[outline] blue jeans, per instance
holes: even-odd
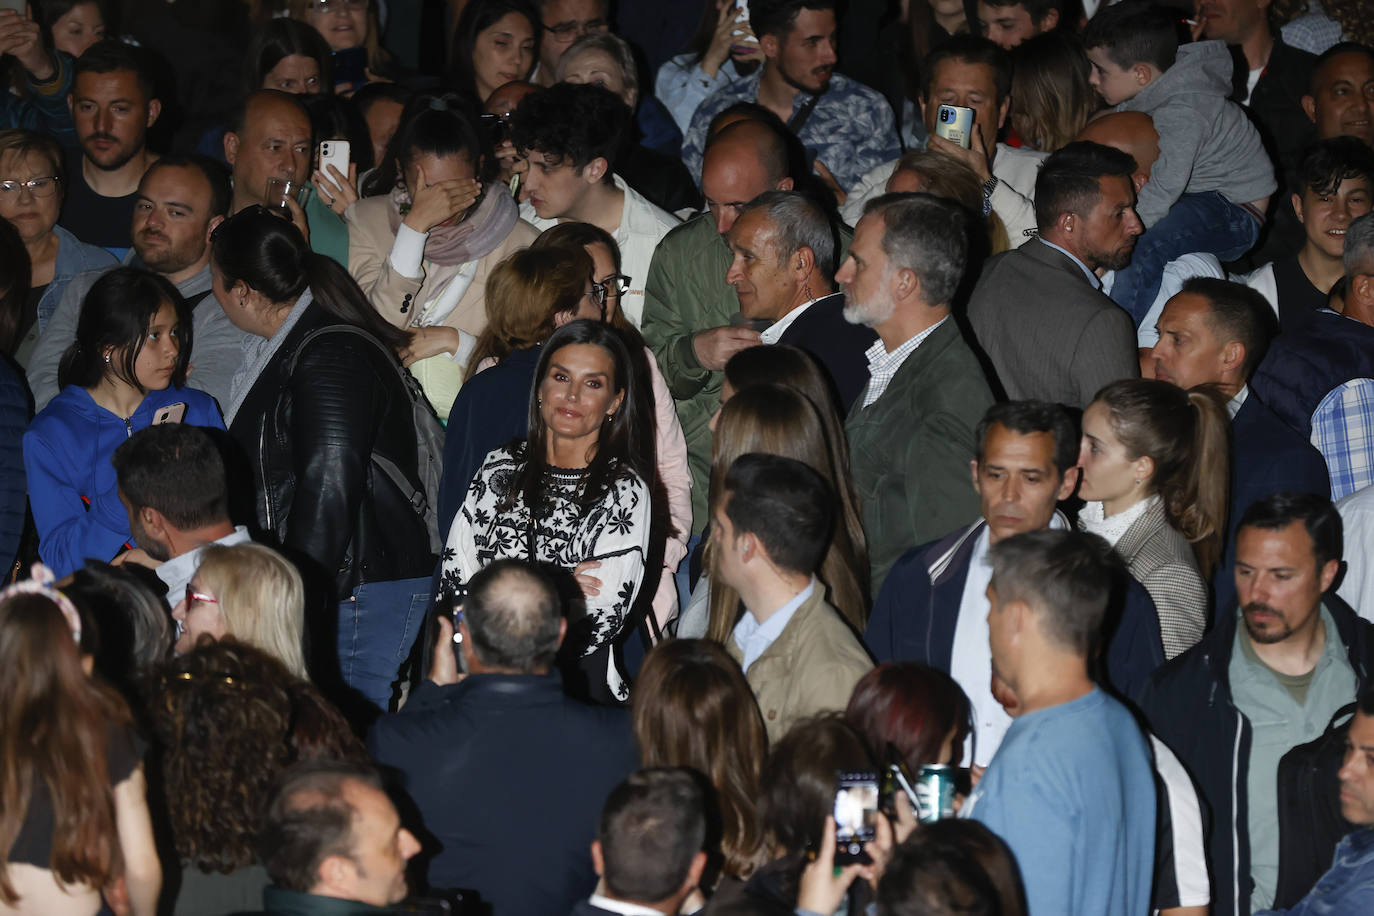
[[[1128,267],[1116,272],[1110,297],[1129,314],[1138,328],[1158,294],[1164,268],[1169,262],[1182,255],[1195,252],[1210,252],[1222,261],[1233,260],[1248,251],[1257,241],[1260,224],[1251,211],[1229,201],[1217,191],[1182,195],[1165,216],[1139,238]]]
[[[337,644],[340,670],[344,682],[385,713],[388,709],[399,669],[408,656],[424,622],[431,598],[431,578],[427,576],[404,580],[364,583],[339,605]]]

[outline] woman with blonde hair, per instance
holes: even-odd
[[[711,862],[720,879],[747,880],[763,859],[763,840],[757,809],[762,769],[767,752],[767,736],[752,690],[738,666],[717,643],[694,639],[674,639],[658,645],[647,656],[636,681],[632,705],[633,728],[644,767],[691,767],[705,776],[716,790],[719,862]],[[714,876],[702,882],[708,888],[718,883]]]
[[[859,634],[863,632],[868,613],[866,544],[853,535],[859,519],[858,503],[853,493],[848,465],[839,465],[820,411],[812,401],[792,388],[766,384],[751,386],[733,394],[720,411],[715,425],[710,502],[713,518],[726,472],[739,455],[756,452],[792,458],[809,465],[830,483],[839,498],[832,539],[816,576],[827,587],[829,601]],[[717,575],[710,575],[707,637],[722,645],[729,639],[744,610],[737,591],[722,583]],[[708,544],[706,555],[708,571],[714,566],[714,558]]]
[[[172,614],[180,629],[174,651],[182,655],[194,648],[202,634],[217,638],[228,634],[277,658],[295,677],[308,678],[302,645],[304,626],[304,591],[301,577],[295,566],[272,548],[251,542],[230,546],[211,545],[203,550],[200,565]]]
[[[909,150],[898,162],[886,185],[886,191],[896,193],[924,192],[958,203],[972,214],[979,215],[983,213],[984,200],[982,181],[970,167],[949,155],[929,150]],[[974,253],[983,258],[1006,250],[1010,247],[1005,226],[994,211],[989,211],[983,220],[986,230],[986,240],[980,245],[973,246]],[[977,270],[970,272],[976,280]]]
[[[1202,636],[1208,613],[1208,580],[1217,563],[1225,531],[1230,467],[1230,419],[1218,394],[1205,387],[1186,390],[1159,380],[1132,379],[1115,382],[1101,389],[1083,414],[1080,453],[1081,482],[1078,495],[1087,502],[1077,520],[1080,528],[1106,538],[1126,562],[1132,576],[1144,586],[1156,605],[1165,653],[1171,659],[1196,643]]]

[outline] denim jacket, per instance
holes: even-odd
[[[90,270],[118,266],[118,260],[107,250],[81,241],[60,225],[54,225],[53,230],[58,236],[59,244],[53,279],[48,285],[37,306],[37,323],[40,331],[44,329],[60,301],[69,281],[78,274]]]
[[[1342,839],[1336,850],[1331,868],[1318,882],[1311,892],[1293,907],[1286,910],[1268,910],[1255,913],[1254,916],[1278,916],[1281,912],[1293,916],[1337,916],[1341,914],[1367,913],[1374,912],[1374,829],[1365,828],[1354,831]]]

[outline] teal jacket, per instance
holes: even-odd
[[[693,532],[700,532],[706,523],[713,438],[708,423],[719,406],[724,372],[702,368],[691,341],[698,332],[730,324],[731,317],[740,311],[735,289],[724,281],[733,257],[707,211],[669,231],[656,247],[646,282],[642,334],[657,358],[658,365],[675,400],[678,415],[687,444],[689,465],[692,476]],[[852,232],[841,226],[837,264],[845,258]]]
[[[864,391],[846,422],[852,477],[861,502],[872,573],[872,594],[878,595],[890,567],[906,549],[928,542],[969,523],[980,515],[980,502],[971,482],[970,463],[975,456],[975,429],[994,399],[978,362],[952,318],[935,330],[903,363],[884,392],[872,405],[863,408]]]

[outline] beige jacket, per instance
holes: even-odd
[[[406,277],[395,271],[389,259],[396,236],[389,224],[390,197],[383,195],[358,200],[344,215],[349,229],[349,271],[381,315],[397,327],[408,327],[419,314],[424,304],[434,297],[456,271],[440,267],[427,275],[423,267],[419,277]],[[486,327],[485,288],[487,279],[493,268],[511,254],[528,246],[540,233],[532,226],[520,219],[503,242],[477,262],[476,273],[469,287],[442,323],[478,337]]]
[[[844,710],[855,685],[873,666],[867,652],[836,610],[824,598],[824,586],[818,582],[812,596],[799,607],[778,637],[746,671],[746,678],[754,692],[763,717],[770,745],[775,743],[799,720],[822,712]],[[732,637],[726,644],[727,653],[738,663],[742,663],[743,652]]]

